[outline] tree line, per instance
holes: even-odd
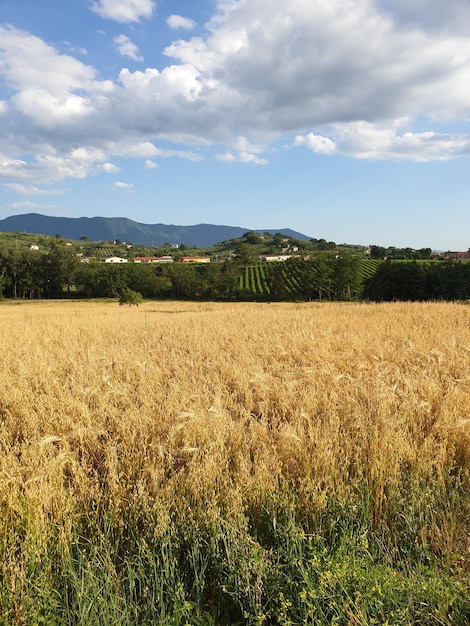
[[[317,252],[306,257],[294,257],[282,263],[265,263],[266,291],[254,293],[241,279],[248,262],[242,255],[230,261],[200,265],[196,264],[173,263],[166,265],[128,263],[120,265],[97,262],[81,263],[75,252],[60,240],[51,240],[48,251],[16,250],[0,253],[0,296],[17,299],[78,297],[87,298],[119,298],[127,289],[137,292],[144,298],[204,299],[211,300],[343,300],[366,299],[377,301],[408,300],[450,300],[470,298],[470,264],[459,262],[445,262],[425,263],[386,261],[380,264],[376,272],[365,281],[362,277],[362,259],[353,255],[335,255],[328,252]]]
[[[457,261],[441,261],[430,263],[404,262],[396,262],[387,260],[379,266],[375,273],[365,281],[362,291],[362,298],[374,301],[390,301],[399,300],[403,301],[460,300],[470,299],[470,263]]]
[[[148,298],[202,299],[225,300],[229,299],[250,300],[262,299],[277,300],[351,299],[359,296],[359,259],[352,256],[336,257],[329,253],[317,253],[307,258],[293,258],[284,263],[266,264],[266,291],[254,293],[240,279],[247,265],[253,264],[253,260],[241,255],[222,263],[197,264],[176,263],[166,264],[128,263],[119,265],[94,261],[82,263],[72,248],[59,239],[51,240],[47,252],[28,250],[14,250],[0,253],[0,295],[12,298],[61,298],[69,296],[88,298],[117,298],[128,288]]]

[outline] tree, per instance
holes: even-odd
[[[142,296],[140,293],[133,290],[129,288],[124,288],[121,292],[119,298],[119,305],[123,305],[126,304],[130,306],[133,305],[139,306],[143,301]]]
[[[372,245],[370,249],[370,255],[372,259],[382,259],[387,256],[387,251],[384,247],[376,245]]]
[[[80,265],[78,258],[71,247],[67,246],[63,240],[50,240],[50,246],[49,253],[43,257],[43,267],[46,278],[47,288],[47,295],[50,297],[61,297],[65,286],[69,292],[71,287],[74,283],[75,275]]]
[[[281,301],[286,300],[288,296],[288,291],[286,283],[285,270],[283,262],[278,262],[273,266],[271,271],[269,275],[269,289],[270,293],[274,299]]]
[[[338,300],[351,300],[358,289],[360,277],[359,275],[360,265],[359,259],[349,254],[344,254],[336,258],[332,258],[332,287],[333,297]]]
[[[255,231],[249,231],[243,235],[243,238],[247,244],[258,244],[262,241],[260,236],[259,234],[254,232]]]
[[[426,281],[425,274],[426,270],[423,265],[412,262],[387,261],[381,264],[373,275],[365,281],[363,291],[363,298],[375,301],[389,301],[398,300],[403,301],[422,300],[426,300]]]
[[[323,253],[318,253],[311,256],[307,259],[296,258],[292,258],[286,261],[286,267],[292,268],[297,278],[296,288],[298,297],[310,301],[317,298],[321,301],[325,293],[329,296],[331,290],[332,278],[331,255]]]
[[[252,245],[245,243],[241,243],[235,248],[236,256],[236,261],[238,264],[243,266],[252,264],[256,262],[257,258],[256,249],[253,248]]]
[[[168,269],[168,276],[171,282],[173,297],[180,299],[191,299],[200,297],[201,287],[201,282],[199,273],[194,265],[187,263],[173,263]]]

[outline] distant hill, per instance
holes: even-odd
[[[67,239],[78,240],[82,237],[87,237],[92,241],[114,241],[118,239],[138,245],[157,246],[167,243],[184,244],[203,248],[212,246],[220,242],[238,238],[251,229],[221,225],[201,224],[190,226],[185,226],[158,224],[142,224],[126,218],[85,217],[74,218],[46,216],[32,213],[22,215],[10,216],[0,221],[0,232],[10,232],[29,233],[53,236],[58,235]],[[272,234],[279,233],[301,240],[309,240],[310,237],[287,228],[269,229],[253,231],[259,233],[268,232]]]

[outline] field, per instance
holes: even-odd
[[[470,306],[450,303],[382,304],[232,304],[151,302],[138,307],[120,307],[115,303],[7,302],[0,304],[0,508],[0,625],[223,624],[465,625],[470,622]]]
[[[239,279],[239,288],[248,294],[266,299],[271,295],[277,295],[272,293],[273,282],[276,271],[280,271],[280,277],[283,283],[282,292],[284,300],[298,295],[302,282],[302,275],[301,268],[297,265],[293,265],[289,263],[260,262],[255,264],[246,265],[243,269]],[[362,285],[364,281],[375,273],[383,261],[379,260],[365,260],[361,259],[358,268],[358,284]]]

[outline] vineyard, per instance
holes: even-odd
[[[272,293],[274,284],[277,277],[282,279],[285,287],[285,290],[288,294],[295,293],[298,282],[299,268],[283,263],[275,263],[271,264],[261,263],[246,266],[240,276],[239,285],[240,290],[258,296],[268,296]]]
[[[243,292],[252,296],[263,298],[282,294],[288,298],[297,296],[305,286],[305,270],[301,263],[282,262],[272,263],[261,262],[244,267],[239,279],[239,289]],[[355,279],[356,287],[360,287],[364,281],[374,274],[382,262],[381,260],[367,260],[359,260]],[[323,278],[327,286],[325,290],[328,291],[328,286],[332,281],[330,273],[325,272]],[[316,277],[317,282],[321,279]]]
[[[363,261],[362,261],[360,266],[360,270],[361,284],[365,280],[371,277],[375,273],[382,262],[382,260],[372,259],[368,259]]]

